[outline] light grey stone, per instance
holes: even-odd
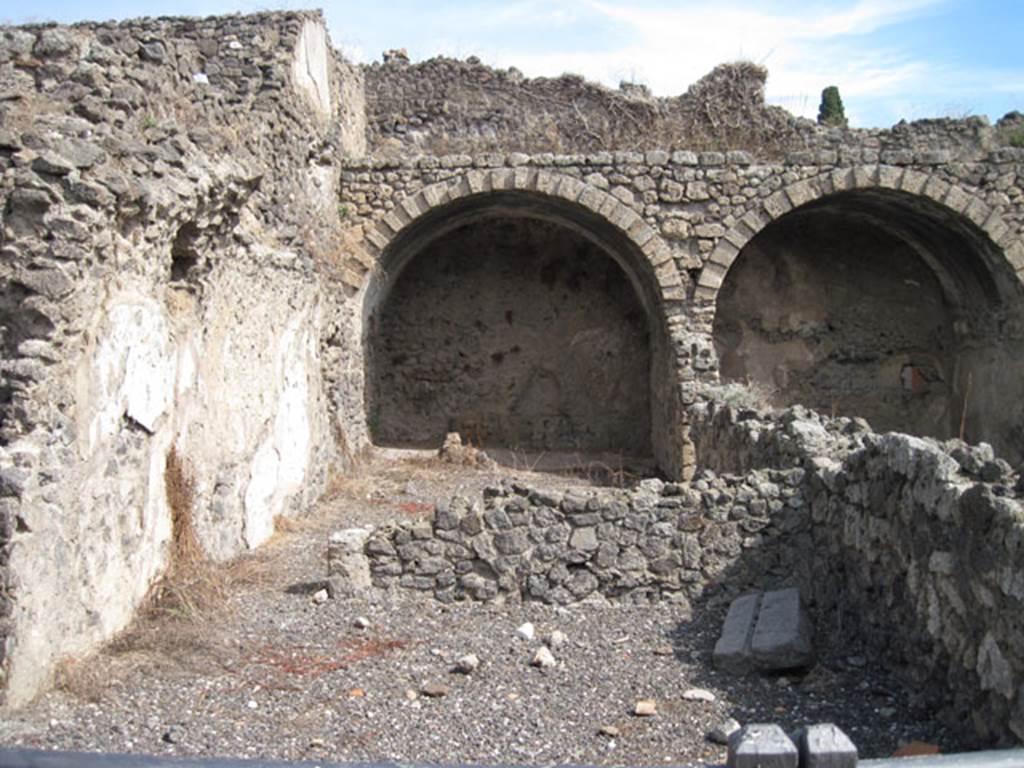
[[[739,722],[732,718],[727,718],[712,729],[707,733],[706,738],[711,742],[723,745],[728,745],[730,737],[741,727]]]
[[[831,723],[824,723],[807,726],[798,730],[794,738],[800,754],[800,768],[854,768],[858,760],[857,748],[845,733],[837,726]]]
[[[782,670],[808,666],[813,662],[812,625],[802,603],[799,591],[796,587],[764,593],[751,641],[750,648],[756,666],[762,670]]]
[[[751,593],[735,599],[730,606],[719,638],[713,650],[713,663],[716,668],[735,673],[749,672],[753,667],[753,661],[751,657],[750,648],[754,627],[762,597],[762,593]]]
[[[799,753],[792,741],[777,724],[750,724],[742,727],[731,735],[729,739],[726,765],[730,768],[798,768],[799,760]]]

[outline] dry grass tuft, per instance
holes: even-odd
[[[59,690],[78,699],[94,703],[101,702],[109,684],[109,678],[105,669],[95,654],[76,659],[65,659],[58,665],[55,675],[55,687]]]
[[[221,609],[234,588],[249,585],[257,585],[266,581],[268,576],[263,558],[254,555],[238,558],[228,563],[218,564],[209,559],[198,540],[194,525],[196,494],[195,480],[187,464],[173,447],[166,458],[165,471],[166,496],[172,519],[172,545],[171,560],[164,578],[153,588],[143,615],[149,619],[169,618],[179,620],[200,620]]]
[[[173,445],[167,456],[165,464],[165,493],[172,517],[172,541],[173,547],[171,569],[184,568],[206,558],[196,536],[193,521],[195,501],[195,480]]]
[[[222,570],[211,563],[199,543],[194,527],[195,481],[187,464],[172,446],[165,463],[165,483],[166,497],[172,519],[172,548],[170,561],[166,575],[154,588],[146,613],[186,619],[201,618],[223,603],[228,594]]]

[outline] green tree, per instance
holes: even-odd
[[[845,116],[844,107],[837,86],[828,86],[822,92],[817,121],[820,125],[839,126],[843,127],[847,126],[847,120]]]

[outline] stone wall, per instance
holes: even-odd
[[[487,489],[481,502],[458,496],[438,508],[431,520],[401,523],[376,530],[366,543],[373,583],[381,589],[396,586],[427,591],[443,602],[466,599],[510,601],[535,600],[559,605],[605,598],[642,602],[664,599],[686,602],[713,593],[733,595],[751,584],[786,582],[802,558],[783,536],[803,526],[802,470],[774,470],[727,478],[707,471],[691,484],[664,483],[655,479],[642,481],[637,490],[608,490],[585,495],[549,491],[513,483]],[[758,558],[743,557],[756,549]]]
[[[716,316],[731,323],[729,297],[745,274],[740,254],[767,248],[773,252],[800,244],[758,235],[813,224],[824,234],[803,250],[804,272],[789,277],[795,291],[808,291],[807,270],[854,288],[859,306],[839,322],[831,304],[806,323],[778,287],[765,296],[757,272],[743,289],[757,312],[779,318],[779,328],[766,327],[760,315],[751,321],[770,344],[791,343],[803,357],[793,369],[827,358],[834,371],[807,384],[799,395],[836,414],[855,416],[868,400],[880,425],[940,436],[963,433],[968,440],[987,440],[1011,460],[1023,457],[1019,377],[1001,375],[1018,369],[1023,338],[1021,272],[1024,268],[1024,181],[1021,149],[972,150],[971,160],[957,161],[954,150],[888,150],[846,144],[838,150],[789,153],[781,163],[760,163],[747,152],[679,151],[455,155],[351,161],[342,169],[340,197],[347,225],[347,254],[341,277],[373,312],[388,292],[366,286],[391,284],[399,267],[422,251],[431,237],[444,244],[449,222],[466,223],[470,216],[512,205],[529,208],[535,218],[554,217],[602,242],[603,250],[623,265],[655,328],[663,328],[669,352],[652,366],[654,403],[695,402],[702,386],[719,378],[719,352],[730,354],[728,328],[715,330]],[[882,300],[905,279],[933,286],[928,334],[911,334],[905,314]],[[654,416],[652,441],[662,469],[676,476],[693,461],[685,442],[659,435],[656,429],[679,419]],[[731,367],[777,391],[776,405],[790,404],[797,395],[780,388],[773,366],[750,370]],[[851,238],[833,239],[830,231],[852,231],[874,251],[867,260],[843,256]],[[904,261],[887,276],[866,268],[898,257]],[[859,381],[857,393],[846,392],[850,381]],[[772,350],[767,361],[787,362]],[[735,284],[719,297],[728,276]],[[606,229],[622,238],[615,244]]]
[[[541,152],[587,152],[618,149],[732,148],[756,149],[776,155],[784,146],[802,146],[814,133],[814,125],[764,103],[765,69],[749,63],[721,65],[677,98],[653,98],[645,88],[624,83],[617,91],[592,83],[576,75],[529,79],[514,69],[496,71],[473,58],[463,61],[440,57],[412,65],[400,55],[364,68],[367,87],[368,134],[372,150],[379,154],[397,155],[500,151]]]
[[[822,127],[764,102],[766,69],[748,62],[720,65],[677,97],[653,97],[645,86],[623,82],[616,91],[569,73],[556,78],[526,78],[517,69],[493,69],[472,56],[465,60],[438,57],[413,64],[403,55],[394,51],[380,62],[365,67],[368,135],[371,150],[379,156],[396,157],[430,154],[505,152],[589,153],[611,150],[745,150],[759,159],[780,158],[788,151],[804,150],[811,158],[822,152],[842,152],[852,147],[907,156],[915,152],[936,153],[963,161],[1006,145],[1013,114],[993,127],[984,118],[932,119],[900,123],[889,129],[854,129]]]
[[[810,567],[794,571],[819,616],[828,615],[835,635],[855,633],[904,670],[914,688],[929,692],[950,727],[971,730],[984,745],[1024,741],[1024,623],[1021,619],[1024,525],[1024,487],[1018,475],[985,444],[970,446],[956,439],[944,443],[897,434],[876,435],[855,419],[829,420],[795,407],[778,418],[757,409],[701,405],[694,415],[693,438],[702,462],[721,471],[760,471],[773,466],[800,467],[805,473],[802,487],[809,519],[809,538],[790,542],[806,555]]]
[[[291,13],[207,19],[147,19],[121,24],[0,28],[0,261],[2,338],[0,596],[3,685],[8,705],[23,703],[44,684],[61,658],[81,654],[124,627],[168,564],[172,519],[165,491],[166,458],[173,449],[196,485],[191,514],[204,549],[211,558],[224,559],[269,538],[277,516],[293,514],[316,498],[335,453],[328,402],[321,385],[322,337],[336,308],[323,248],[337,222],[335,155],[362,152],[360,73],[334,56],[318,13]]]
[[[501,444],[516,450],[618,452],[630,457],[650,458],[650,351],[644,311],[621,268],[597,246],[566,227],[546,222],[505,216],[469,223],[430,245],[400,273],[373,323],[368,410],[376,444],[438,447],[448,432],[457,432],[475,444]]]

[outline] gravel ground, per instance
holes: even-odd
[[[97,655],[69,666],[62,685],[0,724],[0,745],[53,749],[344,761],[633,764],[723,762],[726,750],[706,739],[706,733],[729,716],[741,722],[779,722],[786,730],[811,722],[835,722],[851,736],[864,758],[886,756],[906,741],[921,740],[954,750],[941,725],[912,705],[914,696],[856,646],[821,650],[821,661],[808,675],[789,677],[735,677],[714,672],[709,662],[725,606],[662,604],[649,607],[593,604],[561,610],[541,605],[441,605],[419,593],[380,594],[318,603],[312,598],[325,574],[326,536],[337,528],[426,513],[430,500],[449,495],[456,486],[474,493],[495,480],[495,473],[441,466],[431,462],[391,463],[371,468],[337,489],[332,499],[242,563],[246,576],[215,614],[198,620],[160,618],[141,621]],[[567,644],[554,650],[556,666],[542,669],[529,664],[546,637],[556,629],[566,634]],[[457,659],[475,653],[481,665],[469,675],[452,672]],[[632,714],[639,700],[655,700],[658,713],[646,718]],[[688,701],[682,694],[693,687],[707,690],[714,701]],[[534,624],[537,637],[527,641],[516,633],[525,621]],[[541,484],[583,483],[544,476]]]

